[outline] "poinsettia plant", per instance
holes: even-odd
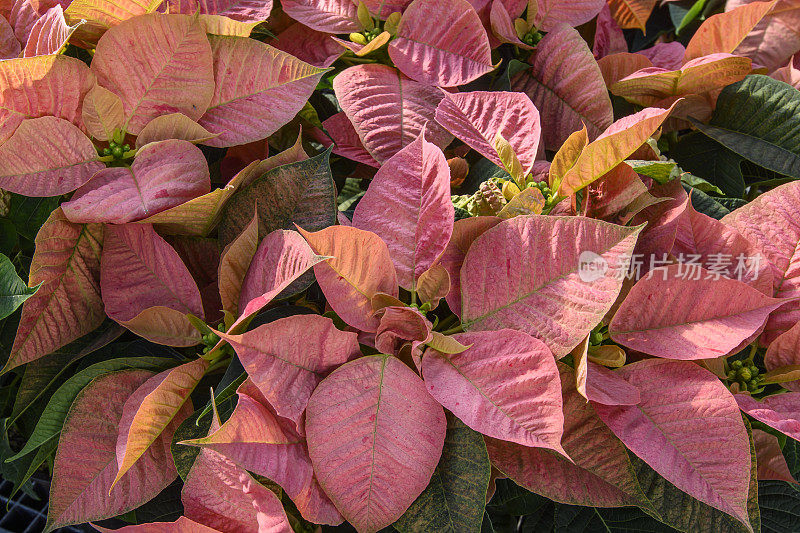
[[[83,523],[102,532],[478,531],[793,531],[800,449],[800,225],[800,3],[795,1],[515,0],[282,0],[169,1],[81,0],[53,3],[16,0],[0,7],[0,347],[0,471],[12,501],[49,484],[46,532]]]

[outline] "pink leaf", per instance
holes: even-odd
[[[593,55],[597,59],[613,54],[628,52],[628,47],[622,30],[612,16],[608,4],[605,4],[598,15],[593,48]]]
[[[173,435],[182,422],[193,413],[193,406],[189,397],[209,366],[208,361],[200,358],[173,368],[166,370],[148,379],[125,401],[120,421],[116,446],[116,456],[119,469],[113,482],[112,487],[123,478],[159,439],[171,443]]]
[[[268,19],[273,7],[273,0],[168,0],[169,13],[180,13],[191,15],[199,11],[200,14],[221,15],[241,22],[262,22]]]
[[[587,360],[585,361],[587,367],[585,389],[585,397],[594,402],[606,405],[636,405],[642,400],[638,389],[629,383],[617,373],[604,367]]]
[[[492,465],[523,487],[556,501],[567,504],[600,507],[616,507],[638,503],[640,491],[627,451],[623,445],[596,415],[593,408],[575,388],[575,373],[565,365],[558,364],[564,407],[564,431],[562,442],[564,449],[574,463],[544,448],[535,448],[491,438],[485,438]]]
[[[396,37],[389,45],[389,55],[396,66],[409,77],[423,83],[445,87],[451,87],[466,84],[493,70],[488,38],[478,15],[467,0],[415,0],[405,9]]]
[[[690,202],[686,210],[677,223],[676,236],[671,253],[681,262],[687,261],[701,266],[710,271],[709,275],[716,279],[722,276],[744,282],[771,297],[773,291],[772,270],[766,260],[760,257],[760,251],[737,231],[723,223],[696,211]],[[748,268],[739,268],[739,259],[746,259],[752,263]]]
[[[233,347],[253,383],[259,388],[279,416],[290,419],[299,427],[309,398],[314,389],[326,374],[360,353],[356,333],[338,331],[330,319],[317,315],[296,315],[265,324],[241,335],[220,334],[222,338],[230,343]],[[287,339],[303,340],[301,342],[286,342]]]
[[[458,354],[448,355],[429,349],[422,358],[422,372],[428,392],[438,401],[471,428],[488,436],[532,447],[548,448],[566,455],[561,445],[564,422],[561,393],[557,368],[551,352],[544,343],[522,332],[507,329],[498,331],[467,333],[453,336],[460,344],[473,346]]]
[[[641,402],[634,406],[609,406],[593,403],[596,412],[629,449],[675,486],[695,498],[740,520],[748,530],[752,530],[748,519],[747,506],[750,472],[750,453],[749,438],[733,397],[715,375],[690,362],[649,359],[625,366],[616,371],[641,391]],[[725,454],[718,453],[724,448]]]
[[[384,354],[397,355],[402,347],[410,342],[414,345],[430,341],[432,337],[432,325],[421,312],[414,308],[395,306],[389,306],[379,310],[380,324],[375,335],[375,348]]]
[[[462,141],[502,168],[503,164],[493,146],[493,142],[498,132],[509,142],[523,167],[524,175],[530,173],[535,162],[542,130],[538,111],[531,101],[524,94],[507,92],[482,92],[447,94],[437,107],[436,120]]]
[[[409,4],[411,0],[365,0],[363,1],[372,15],[384,20],[390,14],[394,12],[404,12]]]
[[[179,112],[194,120],[199,119],[210,103],[214,90],[211,49],[202,26],[193,17],[186,15],[164,15],[155,13],[132,18],[108,30],[98,43],[91,67],[100,84],[119,96],[123,103],[127,122],[125,130],[136,135],[149,121],[160,115]],[[134,56],[140,59],[135,62],[126,59]]]
[[[200,293],[194,280],[174,249],[156,233],[150,225],[129,224],[120,226],[108,225],[101,263],[101,287],[106,314],[123,325],[150,307],[162,306],[184,314],[191,313],[199,317],[204,316]]]
[[[583,24],[591,20],[599,13],[606,3],[604,0],[538,0],[538,11],[535,20],[536,27],[544,31],[549,32],[557,29],[560,25],[564,24],[575,27]]]
[[[433,144],[426,141],[423,133],[413,142],[385,162],[372,181],[367,192],[358,204],[353,217],[353,226],[379,235],[386,243],[396,269],[399,285],[414,291],[419,276],[433,265],[445,249],[452,233],[454,210],[450,195],[450,172],[444,153]],[[396,215],[387,218],[387,210]]]
[[[428,484],[439,460],[446,432],[446,422],[443,410],[426,391],[422,380],[398,359],[390,356],[368,356],[345,364],[320,383],[309,401],[306,422],[309,453],[320,483],[344,517],[360,531],[375,532],[397,520]]]
[[[49,116],[32,119],[23,120],[14,133],[0,147],[0,159],[3,163],[0,173],[0,187],[15,193],[37,197],[57,196],[74,190],[89,180],[94,173],[104,168],[103,164],[97,161],[98,155],[94,145],[78,128],[66,120]],[[47,132],[46,136],[42,134],[43,130]]]
[[[67,25],[64,17],[62,6],[57,5],[46,12],[36,23],[31,30],[27,43],[24,50],[24,57],[30,57],[40,55],[46,55],[58,53],[78,26],[71,26]]]
[[[280,485],[292,499],[305,518],[316,523],[336,525],[342,522],[342,517],[322,490],[315,477],[304,439],[293,428],[293,422],[278,418],[270,409],[267,401],[251,381],[247,380],[238,389],[239,400],[233,414],[220,429],[206,438],[186,442],[182,444],[201,446],[225,456],[242,468],[267,477]]]
[[[461,316],[461,289],[460,274],[464,259],[472,243],[484,232],[499,223],[502,220],[496,217],[481,216],[462,219],[455,222],[451,239],[441,257],[439,262],[449,273],[451,284],[450,292],[446,295],[446,300],[451,310],[457,315]]]
[[[207,448],[202,450],[192,465],[181,492],[181,498],[185,515],[189,518],[214,527],[222,531],[236,533],[292,533],[292,529],[279,498],[273,492],[257,482],[248,472],[217,451]],[[220,426],[216,420],[212,424],[212,433]]]
[[[800,296],[800,270],[798,266],[800,259],[796,252],[800,244],[800,224],[794,214],[800,205],[800,182],[792,182],[775,188],[722,218],[722,222],[735,229],[758,248],[767,259],[772,270],[772,279],[776,298],[788,298]],[[795,301],[771,315],[765,329],[765,342],[768,344],[800,320],[800,301]]]
[[[181,113],[170,113],[170,114],[158,116],[146,124],[142,129],[136,139],[136,148],[141,148],[152,142],[181,139],[193,143],[199,143],[210,140],[216,136],[206,130],[196,122]]]
[[[757,64],[765,66],[770,71],[783,66],[792,61],[790,57],[800,49],[800,34],[796,30],[800,21],[800,5],[790,0],[785,2],[779,2],[747,35],[733,53],[749,57]],[[728,0],[725,6],[727,12],[744,5],[754,3],[754,0]]]
[[[327,34],[316,31],[300,23],[294,23],[280,33],[271,45],[309,64],[323,68],[331,66],[344,52],[341,47]]]
[[[383,65],[372,64],[350,67],[334,78],[333,87],[340,105],[352,124],[368,153],[377,161],[381,163],[418,138],[424,128],[428,140],[441,148],[447,147],[453,136],[434,122],[435,110],[444,93],[435,87],[404,78],[396,69]]]
[[[757,455],[758,480],[778,480],[796,484],[797,482],[790,472],[777,437],[761,430],[754,429],[752,433]]]
[[[256,252],[259,242],[258,236],[259,230],[258,215],[254,214],[253,220],[243,229],[241,234],[224,248],[218,262],[218,287],[222,309],[231,315],[236,316],[238,312],[242,287],[245,276]]]
[[[462,321],[469,330],[497,330],[507,328],[523,331],[543,341],[559,359],[567,354],[598,324],[617,298],[640,229],[624,227],[586,218],[528,215],[505,220],[476,239],[466,256],[461,271]],[[586,264],[595,264],[603,268],[586,272]]]
[[[379,236],[370,232],[347,226],[333,226],[314,233],[310,233],[300,230],[314,251],[318,255],[331,258],[314,266],[314,272],[320,286],[333,310],[348,324],[363,331],[376,331],[380,321],[372,315],[371,297],[380,292],[398,297],[397,277],[387,246]]]
[[[225,147],[238,145],[262,139],[270,135],[292,119],[302,108],[325,70],[309,65],[286,53],[252,39],[241,37],[211,36],[214,76],[216,87],[207,109],[198,122],[209,131],[220,135],[205,143],[210,146]],[[237,69],[244,65],[260,73],[258,77],[230,76],[231,69]]]
[[[533,50],[534,47],[520,40],[515,28],[514,23],[505,6],[501,0],[496,0],[491,2],[490,15],[490,24],[493,35],[490,35],[490,42],[493,48],[496,46],[494,41],[499,40],[504,43],[509,43],[523,49]]]
[[[653,66],[669,70],[679,70],[683,64],[683,57],[685,53],[685,49],[683,45],[676,41],[666,43],[657,43],[651,47],[641,51],[639,53],[646,57],[651,61]]]
[[[112,489],[111,485],[117,471],[116,447],[118,427],[126,399],[153,374],[139,369],[108,374],[98,377],[79,393],[71,407],[61,434],[55,460],[47,526],[48,531],[58,527],[112,517],[136,508],[149,501],[170,484],[177,476],[170,450],[170,440],[162,438],[150,448],[124,479]]]
[[[609,328],[612,340],[627,347],[660,357],[689,360],[725,356],[761,328],[770,313],[787,301],[772,298],[742,282],[727,278],[714,279],[704,268],[692,268],[690,272],[682,264],[674,264],[662,269],[655,270],[638,282],[631,290],[614,316]]]
[[[800,441],[800,393],[796,392],[768,396],[759,402],[747,394],[735,394],[734,398],[743,412],[765,424],[796,440]]]
[[[533,67],[516,75],[511,81],[511,90],[525,92],[531,99],[540,113],[542,123],[548,125],[543,131],[545,147],[551,150],[557,150],[571,133],[580,130],[585,124],[591,141],[600,135],[613,121],[611,102],[601,72],[587,44],[575,29],[560,24],[546,35],[538,45],[532,61]]]
[[[256,313],[277,296],[295,280],[309,269],[324,259],[314,254],[313,250],[297,232],[285,230],[276,230],[264,237],[258,247],[243,282],[239,301],[240,317],[235,324],[239,324]],[[236,332],[232,325],[230,331]]]
[[[281,5],[286,14],[310,28],[322,32],[339,34],[357,31],[362,29],[357,17],[357,4],[349,0],[283,0]]]
[[[30,268],[29,285],[34,286],[41,284],[38,291],[24,303],[19,326],[4,371],[35,360],[51,353],[97,328],[104,320],[103,304],[100,295],[100,256],[103,243],[103,226],[93,224],[87,225],[70,224],[60,209],[55,209],[36,235],[36,245]]]
[[[0,59],[13,59],[19,57],[22,50],[20,42],[17,39],[12,26],[9,23],[4,17],[0,16]]]
[[[764,363],[768,372],[782,367],[789,366],[800,365],[800,323],[793,326],[787,331],[779,335],[770,343],[764,356]],[[796,391],[800,390],[800,384],[796,381],[780,383],[784,388]]]
[[[377,168],[381,166],[366,150],[352,124],[344,112],[340,112],[332,116],[322,122],[322,126],[326,130],[334,144],[333,152],[338,155]],[[330,143],[330,140],[322,134],[319,139],[324,145]]]
[[[201,151],[189,142],[181,140],[168,140],[149,144],[139,151],[131,167],[112,167],[99,171],[90,181],[75,192],[70,201],[63,204],[65,215],[73,222],[100,222],[121,224],[137,221],[188,201],[210,191],[210,179],[207,163]]]

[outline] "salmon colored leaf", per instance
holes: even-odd
[[[559,195],[568,196],[597,180],[628,158],[654,134],[674,109],[647,108],[637,113],[624,117],[613,124],[595,140],[587,145],[569,171],[564,176],[559,189]]]
[[[414,0],[406,9],[400,22],[395,39],[389,44],[389,55],[396,66],[407,76],[422,83],[445,87],[452,87],[466,84],[493,70],[490,47],[488,37],[477,13],[467,0]]]
[[[718,53],[733,53],[746,37],[775,5],[777,0],[754,2],[710,17],[699,27],[686,47],[684,63],[700,57]]]
[[[800,205],[800,182],[792,182],[775,188],[722,218],[722,222],[736,230],[757,247],[768,262],[772,271],[772,277],[775,298],[792,298],[800,295],[800,272],[796,267],[798,259],[795,252],[800,244],[800,228],[793,214],[796,206]],[[765,329],[764,340],[767,345],[800,320],[800,302],[796,301],[783,307],[771,315]]]
[[[462,305],[462,321],[468,330],[498,330],[508,328],[520,330],[543,341],[558,358],[565,356],[596,326],[611,307],[620,291],[640,228],[628,228],[586,218],[528,215],[505,220],[476,239],[466,256],[461,271]],[[503,242],[505,246],[497,247],[496,242]],[[597,265],[596,271],[586,265]]]
[[[190,15],[195,13],[224,16],[241,22],[262,22],[268,19],[273,7],[273,0],[228,0],[220,1],[198,0],[168,0],[169,12]]]
[[[245,470],[219,452],[207,448],[202,450],[195,460],[182,488],[181,497],[185,515],[204,524],[209,524],[221,531],[240,533],[289,533],[293,531],[278,496],[273,492],[259,483]],[[219,427],[219,420],[213,420],[210,430],[214,433]]]
[[[797,482],[791,474],[777,437],[761,430],[754,429],[752,433],[757,452],[758,480],[774,480],[785,481],[789,483],[797,484]]]
[[[241,234],[222,251],[218,269],[218,284],[223,310],[234,316],[238,314],[241,290],[245,276],[250,266],[259,244],[259,230],[258,216],[254,215],[253,220],[244,229]]]
[[[770,313],[787,301],[770,297],[739,280],[721,277],[717,279],[702,267],[693,267],[693,273],[689,273],[684,265],[676,264],[652,272],[633,287],[614,316],[609,328],[612,339],[626,347],[660,357],[689,360],[718,357],[728,354],[762,327]]]
[[[583,361],[586,366],[585,393],[584,395],[588,400],[605,405],[636,405],[642,400],[638,389],[629,383],[618,374],[611,370],[586,359]],[[580,383],[578,387],[580,393]]]
[[[181,113],[173,113],[171,114],[158,116],[146,124],[137,137],[135,146],[140,149],[147,144],[153,142],[174,139],[180,139],[194,143],[200,143],[210,140],[216,136],[185,115]]]
[[[450,171],[445,157],[441,150],[426,140],[423,134],[384,163],[373,179],[367,192],[358,204],[353,217],[353,226],[380,235],[387,245],[396,270],[399,285],[415,291],[418,278],[435,263],[446,247],[451,235],[454,216],[454,210],[450,195]],[[387,210],[397,215],[392,217],[386,217]]]
[[[795,0],[784,0],[776,4],[773,8],[747,35],[733,53],[751,58],[757,65],[763,65],[769,72],[792,63],[792,57],[800,48],[800,34],[796,30],[800,21],[800,4]],[[744,5],[751,4],[755,0],[727,0],[725,7],[726,11],[730,11]],[[795,64],[795,68],[800,67],[800,62]]]
[[[65,20],[62,5],[58,5],[46,11],[44,15],[36,21],[28,37],[26,45],[23,51],[23,56],[26,57],[55,54],[59,52],[66,44],[73,32],[77,29],[78,25],[74,26],[68,26]]]
[[[770,343],[764,356],[764,363],[768,372],[764,377],[769,377],[770,373],[779,373],[781,374],[800,370],[796,365],[800,365],[800,325],[796,324],[787,331],[779,335]],[[796,391],[800,391],[800,383],[793,381],[788,381],[780,384],[785,388]],[[800,378],[800,373],[796,373],[796,377]]]
[[[443,97],[443,93],[437,88],[405,78],[395,69],[384,65],[370,64],[350,67],[334,78],[333,87],[339,103],[352,124],[365,148],[372,158],[381,163],[394,155],[407,145],[416,140],[424,128],[428,141],[444,149],[452,140],[452,135],[435,123],[434,119],[436,107]]]
[[[243,283],[239,301],[240,317],[228,331],[237,332],[235,328],[264,307],[309,269],[326,258],[314,254],[313,250],[296,231],[276,230],[265,237],[260,243]]]
[[[530,447],[486,437],[487,447],[492,464],[522,487],[561,503],[599,507],[616,507],[647,502],[639,488],[627,451],[623,445],[596,415],[593,408],[575,388],[575,373],[565,365],[558,363],[564,408],[564,433],[561,441],[565,451],[574,463],[547,449]]]
[[[43,357],[92,331],[102,323],[105,317],[100,292],[100,256],[103,245],[103,227],[95,224],[82,225],[70,223],[60,209],[55,209],[36,235],[36,247],[30,267],[29,287],[40,285],[38,291],[23,304],[21,319],[4,371]]]
[[[125,131],[137,135],[146,124],[159,115],[180,112],[194,120],[199,119],[211,102],[215,87],[211,49],[202,26],[192,16],[151,14],[129,19],[105,33],[98,43],[91,67],[99,83],[122,99],[126,120]],[[132,62],[124,59],[133,56],[138,57],[140,61]]]
[[[136,508],[154,498],[176,478],[177,474],[171,457],[169,440],[162,438],[152,445],[125,478],[112,489],[111,485],[117,472],[116,446],[118,430],[125,402],[153,373],[141,370],[128,370],[99,376],[78,394],[69,411],[60,437],[54,465],[46,532],[67,525],[109,518]]]
[[[314,233],[299,230],[317,255],[331,258],[314,266],[314,273],[331,306],[343,320],[353,327],[365,331],[376,331],[380,321],[372,315],[371,297],[380,292],[398,297],[397,275],[387,246],[379,236],[371,232],[352,227],[340,226],[333,226]]]
[[[573,0],[569,1],[559,0],[537,0],[538,10],[534,19],[535,27],[544,31],[549,32],[557,29],[560,25],[564,24],[575,27],[584,24],[597,16],[606,3],[605,0]]]
[[[501,218],[487,216],[464,218],[455,222],[451,239],[441,257],[439,263],[449,272],[451,286],[446,298],[448,305],[454,314],[461,316],[461,281],[460,274],[464,259],[474,240],[487,230],[499,223]]]
[[[421,312],[414,308],[403,306],[389,306],[379,310],[376,314],[381,320],[375,335],[375,348],[385,354],[399,355],[403,347],[410,343],[413,349],[420,344],[432,341],[432,325]]]
[[[340,112],[332,116],[322,122],[322,126],[327,134],[311,132],[323,145],[328,146],[333,143],[333,153],[352,160],[361,163],[377,168],[381,165],[366,151],[353,125],[344,112]]]
[[[299,112],[313,91],[325,70],[305,63],[286,53],[249,38],[226,36],[210,36],[213,58],[213,69],[216,88],[205,112],[199,120],[199,124],[209,131],[220,136],[205,142],[210,146],[221,147],[235,146],[262,139],[273,133],[290,120]],[[254,72],[260,72],[258,77],[240,77],[228,75],[232,68],[240,68],[245,65]],[[185,112],[192,120],[197,117]]]
[[[175,250],[148,225],[129,224],[120,226],[107,225],[106,236],[101,263],[100,285],[107,315],[127,328],[142,323],[141,319],[128,326],[127,322],[133,320],[141,313],[152,307],[166,307],[183,315],[190,313],[199,317],[204,316],[200,293],[194,280]],[[158,329],[160,321],[150,325]],[[179,320],[172,314],[172,321]]]
[[[89,134],[95,139],[101,141],[107,141],[111,140],[115,130],[124,126],[125,116],[123,103],[120,97],[100,85],[94,85],[86,95],[83,101],[82,114],[83,123]]]
[[[0,173],[0,188],[28,196],[41,197],[57,196],[74,190],[89,180],[94,173],[104,168],[103,164],[97,161],[98,154],[90,140],[75,126],[66,120],[49,116],[32,119],[23,120],[11,137],[0,146],[0,160],[4,163]],[[47,132],[46,136],[42,134],[43,130]]]
[[[472,345],[468,350],[450,356],[433,350],[426,351],[422,359],[422,373],[427,390],[434,398],[471,428],[487,436],[532,447],[548,448],[566,455],[561,445],[564,422],[561,393],[556,364],[548,347],[541,341],[522,332],[507,329],[503,330],[460,334],[453,337],[463,345]]]
[[[438,263],[421,274],[417,282],[416,290],[421,303],[431,303],[431,309],[435,309],[438,306],[440,299],[445,297],[450,292],[451,284],[450,277],[447,269]]]
[[[608,4],[611,10],[611,14],[622,29],[639,29],[644,32],[646,28],[646,23],[656,5],[657,0],[609,0]]]
[[[0,58],[5,60],[17,58],[20,56],[22,49],[20,41],[17,39],[13,28],[5,17],[0,17]]]
[[[466,93],[447,94],[439,104],[436,111],[436,120],[462,141],[499,166],[504,166],[493,146],[494,139],[498,133],[507,140],[523,167],[523,175],[529,174],[537,157],[542,129],[538,111],[529,98],[520,93],[502,92],[469,92]]]
[[[796,392],[768,396],[759,402],[748,394],[735,394],[734,398],[743,412],[763,423],[800,442],[800,393]]]
[[[147,380],[126,400],[119,425],[119,433],[116,445],[116,455],[119,468],[111,487],[115,486],[143,456],[147,451],[162,435],[166,442],[172,442],[172,435],[180,424],[192,413],[193,409],[189,396],[205,373],[209,366],[209,362],[203,359],[197,359],[172,369],[164,371]]]
[[[632,364],[615,371],[640,390],[641,402],[634,406],[608,406],[592,403],[598,415],[629,449],[675,486],[695,498],[738,519],[751,531],[747,508],[748,493],[750,478],[750,445],[748,435],[735,401],[722,382],[713,374],[690,362],[649,359]],[[718,453],[724,448],[725,454]]]
[[[76,191],[70,200],[62,205],[65,214],[72,222],[100,222],[122,224],[143,219],[202,195],[210,192],[210,177],[207,163],[201,151],[189,142],[181,140],[167,140],[149,144],[139,151],[131,167],[110,167],[97,172],[91,180]]]
[[[197,446],[222,454],[240,467],[271,479],[283,488],[305,518],[316,523],[334,525],[342,523],[342,517],[322,490],[315,476],[304,439],[296,430],[292,422],[276,416],[259,390],[250,380],[246,380],[237,390],[239,400],[233,413],[221,428],[205,438],[182,442],[182,444]]]
[[[70,121],[78,127],[82,127],[81,110],[81,102],[94,84],[94,77],[86,64],[77,59],[61,55],[30,58],[14,59],[0,62],[0,103],[0,140],[4,141],[8,139],[19,124],[25,118],[36,118],[46,116],[52,116]]]
[[[357,13],[357,3],[347,0],[284,0],[281,5],[286,14],[308,27],[321,32],[339,34],[358,31],[361,29],[361,24],[358,20]]]
[[[275,169],[261,164],[260,174],[252,173],[252,179],[240,185],[238,189],[228,200],[221,214],[222,222],[219,232],[221,242],[226,244],[232,241],[252,219],[257,209],[261,235],[280,229],[292,229],[298,225],[310,231],[320,230],[334,224],[336,220],[336,190],[329,162],[330,153],[326,151],[310,159],[303,152],[296,155],[299,161],[288,161]]]
[[[356,333],[339,331],[330,319],[317,315],[297,315],[274,321],[240,335],[220,334],[221,338],[230,342],[253,383],[258,387],[278,415],[291,420],[299,427],[309,398],[316,387],[326,374],[360,354]],[[285,341],[294,338],[293,342]]]
[[[312,395],[307,408],[306,429],[309,453],[320,483],[344,517],[360,531],[375,532],[397,520],[428,485],[441,455],[446,432],[446,421],[442,407],[429,396],[421,379],[395,357],[382,355],[359,358],[341,367],[320,383]]]
[[[545,149],[556,150],[563,144],[570,134],[586,126],[590,140],[598,137],[613,121],[612,107],[601,72],[587,44],[576,30],[566,25],[559,25],[546,35],[538,45],[532,60],[532,68],[522,71],[511,79],[511,90],[525,92],[539,111],[542,123],[548,125],[542,132]]]
[[[78,29],[75,36],[83,41],[96,42],[106,30],[117,25],[126,20],[155,11],[163,4],[163,0],[73,0],[65,10],[65,16],[69,24],[76,24],[85,21]]]

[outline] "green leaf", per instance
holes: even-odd
[[[39,286],[29,288],[23,280],[18,276],[15,268],[9,258],[0,253],[0,319],[4,319],[11,314],[30,297],[37,292]]]
[[[724,193],[716,186],[704,179],[687,172],[682,172],[680,176],[682,184],[687,185],[695,189],[703,192],[716,194],[722,196]]]
[[[678,35],[690,24],[695,21],[702,12],[708,0],[696,0],[690,9],[685,14],[680,22],[676,27],[675,34]]]
[[[635,507],[603,509],[556,504],[554,524],[555,530],[561,533],[637,533],[645,531],[649,533],[680,533],[679,531],[656,520]]]
[[[496,482],[496,488],[495,493],[488,506],[492,513],[507,514],[514,516],[522,516],[535,515],[540,513],[552,502],[544,497],[529,491],[519,486],[509,479],[498,479]]]
[[[14,461],[36,449],[60,433],[70,407],[81,390],[85,387],[95,378],[103,374],[122,370],[137,369],[161,371],[174,366],[175,360],[167,358],[139,357],[126,357],[106,361],[94,364],[74,375],[56,390],[42,413],[32,434],[21,451],[6,461]]]
[[[793,477],[796,479],[800,476],[800,443],[796,440],[788,438],[785,443],[782,449],[785,460],[786,459],[789,470]]]
[[[670,161],[659,161],[637,160],[628,160],[624,161],[629,165],[639,174],[645,175],[662,184],[670,180],[673,176],[677,168],[677,163]]]
[[[49,440],[39,447],[36,454],[30,456],[26,459],[19,460],[15,462],[14,466],[19,468],[19,472],[24,472],[22,476],[15,480],[13,480],[14,486],[8,497],[9,502],[19,490],[24,489],[27,482],[30,478],[43,464],[54,456],[58,446],[58,438],[53,437]],[[27,463],[27,470],[25,466]]]
[[[694,132],[682,137],[670,152],[670,156],[677,161],[681,168],[714,184],[728,196],[741,197],[745,189],[745,183],[741,167],[743,158],[716,141],[699,132]]]
[[[441,458],[429,485],[393,527],[402,533],[446,532],[461,533],[480,532],[484,514],[485,499],[488,488],[491,467],[482,435],[472,430],[451,414],[448,414],[448,427]]]
[[[725,88],[719,96],[714,114],[708,126],[693,120],[697,128],[729,149],[752,162],[780,174],[800,179],[800,136],[796,135],[800,127],[800,92],[789,84],[761,75],[753,75]]]
[[[219,229],[219,238],[223,246],[232,241],[252,221],[256,202],[259,215],[260,229],[263,235],[278,229],[287,229],[294,230],[296,224],[308,231],[317,231],[336,223],[337,212],[336,201],[336,189],[329,163],[330,149],[307,160],[277,167],[238,190],[226,204]]]
[[[11,199],[9,217],[16,228],[18,233],[30,241],[34,241],[36,235],[41,227],[50,215],[59,205],[60,197],[28,197],[16,194],[12,194]]]
[[[196,458],[201,451],[200,447],[181,445],[178,442],[200,438],[207,436],[212,422],[211,417],[200,418],[201,410],[197,410],[190,416],[183,421],[175,432],[171,444],[171,450],[175,466],[181,478],[184,482]]]
[[[797,530],[797,526],[800,522],[800,491],[789,483],[778,481],[761,481],[758,491],[762,517],[762,533],[784,533]]]
[[[718,220],[730,213],[730,209],[726,207],[715,198],[698,189],[696,189],[684,184],[684,188],[690,195],[692,206],[699,212]]]

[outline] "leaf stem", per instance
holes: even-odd
[[[463,332],[464,331],[463,327],[464,326],[460,324],[450,329],[440,332],[444,335],[450,335]]]

